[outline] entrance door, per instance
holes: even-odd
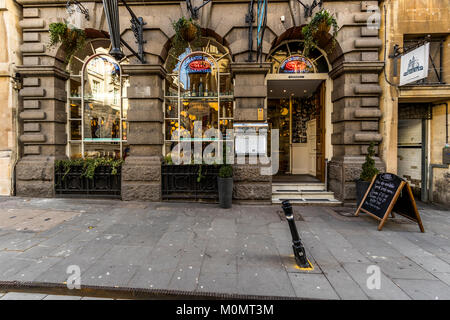
[[[311,182],[319,180],[324,182],[325,166],[324,160],[325,154],[325,118],[324,114],[325,86],[323,80],[276,80],[268,82],[268,119],[270,130],[279,129],[279,175],[300,175],[305,176],[305,181]]]

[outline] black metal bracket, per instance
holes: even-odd
[[[75,0],[68,0],[66,4],[66,9],[69,14],[73,14],[75,10],[76,10],[81,13],[84,14],[86,20],[89,20],[89,10],[84,7],[79,1]],[[72,5],[76,7],[74,10],[72,7],[71,7]]]
[[[132,49],[130,45],[121,38],[120,40],[123,45],[129,50],[139,59],[141,63],[145,64],[144,48],[144,44],[147,42],[143,38],[143,31],[145,23],[142,17],[137,17],[132,10],[128,5],[125,0],[121,0],[130,14],[131,18],[130,23],[131,21],[131,29],[136,39],[136,43],[138,44],[138,52]]]
[[[304,4],[301,0],[297,0],[304,8],[304,17],[307,18],[312,16],[313,11],[317,6],[320,8],[322,8],[323,4],[323,0],[318,0],[320,1],[314,0],[310,5],[308,4]]]
[[[191,2],[191,0],[186,0],[186,2],[187,8],[190,13],[192,18],[194,19],[198,19],[199,14],[199,10],[204,6],[213,0],[203,0],[204,2],[203,4],[197,7],[194,7]]]
[[[249,4],[248,12],[245,17],[245,21],[248,25],[249,27],[248,42],[248,57],[247,62],[254,62],[252,50],[253,50],[253,24],[255,20],[254,19],[254,0],[251,0]]]

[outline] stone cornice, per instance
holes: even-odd
[[[236,74],[248,73],[255,74],[260,73],[267,74],[271,67],[271,63],[269,62],[258,63],[256,62],[237,62],[235,63],[230,63],[232,75],[233,77],[235,73]]]
[[[131,75],[158,75],[163,78],[166,76],[167,72],[163,66],[158,64],[157,65],[143,64],[125,64],[121,66],[124,74]]]
[[[69,78],[70,74],[66,71],[53,66],[25,66],[21,65],[23,66],[18,66],[16,67],[16,71],[23,75],[28,76],[54,76],[65,80]]]
[[[353,61],[351,62],[344,62],[340,64],[334,68],[329,72],[330,78],[334,79],[345,73],[366,73],[370,72],[375,73],[381,73],[384,67],[384,61]]]

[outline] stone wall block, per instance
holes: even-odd
[[[41,53],[45,52],[45,45],[40,43],[30,43],[29,42],[22,44],[20,47],[21,52],[24,53]]]
[[[240,182],[244,181],[251,182],[249,181],[258,182],[271,182],[272,178],[271,176],[267,175],[261,175],[261,167],[258,165],[252,165],[248,164],[244,165],[235,164],[233,167],[233,180],[236,182]]]
[[[19,137],[19,140],[24,143],[42,143],[46,141],[46,139],[45,135],[41,134],[24,134]]]
[[[39,8],[23,8],[23,17],[26,18],[39,18],[40,16],[40,12]]]
[[[39,155],[41,153],[41,149],[40,146],[32,145],[28,145],[24,146],[24,155]]]
[[[354,93],[357,94],[381,94],[382,92],[382,87],[377,84],[361,84],[354,87]]]
[[[41,111],[36,111],[26,110],[28,111],[21,112],[19,116],[21,120],[43,120],[47,117],[46,116],[45,112]]]
[[[121,196],[123,201],[131,201],[135,200],[142,201],[152,201],[156,202],[161,201],[161,187],[160,183],[133,183],[128,182],[122,183]]]
[[[354,117],[357,118],[380,118],[381,116],[381,110],[377,108],[359,108],[354,111]]]
[[[378,48],[382,46],[382,42],[381,39],[375,38],[362,38],[358,39],[355,39],[355,43],[354,44],[355,48]]]
[[[240,200],[271,200],[272,194],[272,187],[270,183],[246,183],[248,182],[240,183],[238,182],[233,184],[233,199]]]
[[[361,74],[361,83],[378,83],[379,81],[378,74]]]
[[[19,26],[24,29],[41,29],[45,27],[45,23],[44,19],[26,19],[19,21]]]
[[[361,27],[361,37],[377,37],[379,32],[379,30],[375,28],[373,28]]]
[[[382,140],[382,135],[378,133],[372,132],[359,132],[361,133],[356,133],[354,134],[354,138],[355,142],[373,142],[371,141],[377,142],[381,142]]]
[[[26,56],[24,56],[23,59],[23,65],[26,66],[31,66],[40,65],[40,57]]]
[[[42,162],[37,161],[33,160],[27,160],[25,158],[18,162],[16,169],[17,171],[17,180],[28,181],[32,180],[45,181],[52,181],[54,178],[54,166],[53,162],[42,158]]]
[[[370,9],[370,7],[377,7],[378,9],[378,1],[377,1],[371,0],[373,1],[361,1],[361,11],[366,11]]]
[[[23,104],[24,109],[39,109],[40,107],[40,101],[38,100],[25,100],[24,99]]]
[[[54,181],[27,181],[17,180],[16,183],[16,195],[26,197],[38,197],[49,198],[54,197]]]
[[[23,35],[23,41],[26,42],[40,42],[40,40],[41,38],[39,33],[31,32],[24,32]]]
[[[25,97],[43,97],[47,94],[46,93],[45,89],[38,87],[26,87],[20,90],[20,96]]]
[[[25,132],[39,132],[40,130],[40,124],[38,123],[24,123],[24,127],[23,127]]]
[[[40,80],[39,78],[35,78],[28,77],[23,79],[23,86],[28,87],[38,87],[40,84]]]

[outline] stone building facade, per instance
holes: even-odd
[[[15,73],[15,67],[21,64],[21,56],[19,49],[21,38],[21,31],[19,25],[19,21],[21,18],[21,9],[14,1],[6,0],[0,1],[0,37],[2,45],[0,49],[0,118],[2,123],[0,137],[0,195],[12,195],[14,186],[13,181],[15,163],[18,157],[16,146],[17,146],[17,108],[18,104],[17,97],[20,82],[14,81]]]
[[[330,112],[325,116],[329,118],[328,173],[328,186],[339,200],[352,202],[355,198],[355,181],[359,176],[370,141],[382,144],[376,162],[378,168],[395,172],[394,146],[389,117],[395,116],[392,110],[393,104],[386,98],[390,91],[382,73],[384,69],[383,15],[381,29],[367,27],[375,12],[373,7],[383,9],[384,1],[352,1],[324,0],[324,8],[335,14],[340,28],[335,46],[331,47],[328,34],[318,44],[326,54],[329,67],[327,80],[330,85]],[[16,195],[54,197],[54,160],[67,158],[67,82],[70,76],[63,48],[51,48],[47,46],[49,24],[67,19],[66,1],[17,0],[22,7],[20,24],[23,42],[20,47],[22,62],[16,69],[24,78],[18,104],[20,128],[19,145],[21,156],[16,167]],[[122,169],[122,199],[161,201],[161,160],[163,156],[164,133],[164,85],[168,72],[165,68],[170,42],[174,35],[172,23],[182,16],[189,17],[185,1],[156,1],[148,0],[130,4],[134,12],[145,20],[144,37],[145,64],[143,64],[124,48],[129,61],[122,65],[122,72],[130,78],[127,96],[129,106],[127,118],[128,127],[127,140],[129,152]],[[261,62],[249,62],[248,27],[246,16],[249,1],[215,0],[200,9],[198,22],[206,35],[227,49],[231,57],[230,71],[234,86],[234,122],[251,123],[267,121],[267,104],[268,86],[266,78],[272,66],[267,60],[272,49],[282,41],[299,39],[298,28],[310,21],[305,16],[303,6],[296,0],[273,0],[268,3],[267,27],[263,38]],[[234,199],[242,201],[270,201],[272,194],[272,177],[260,175],[259,165],[235,165]],[[90,19],[84,22],[84,28],[106,34],[108,28],[101,1],[82,1],[90,14]],[[129,16],[125,7],[120,6],[120,28],[123,39],[134,45],[134,38],[129,23]],[[200,5],[203,0],[191,0],[194,5]],[[390,6],[408,1],[391,1]],[[391,16],[397,13],[390,9]],[[256,38],[256,27],[252,37]]]

